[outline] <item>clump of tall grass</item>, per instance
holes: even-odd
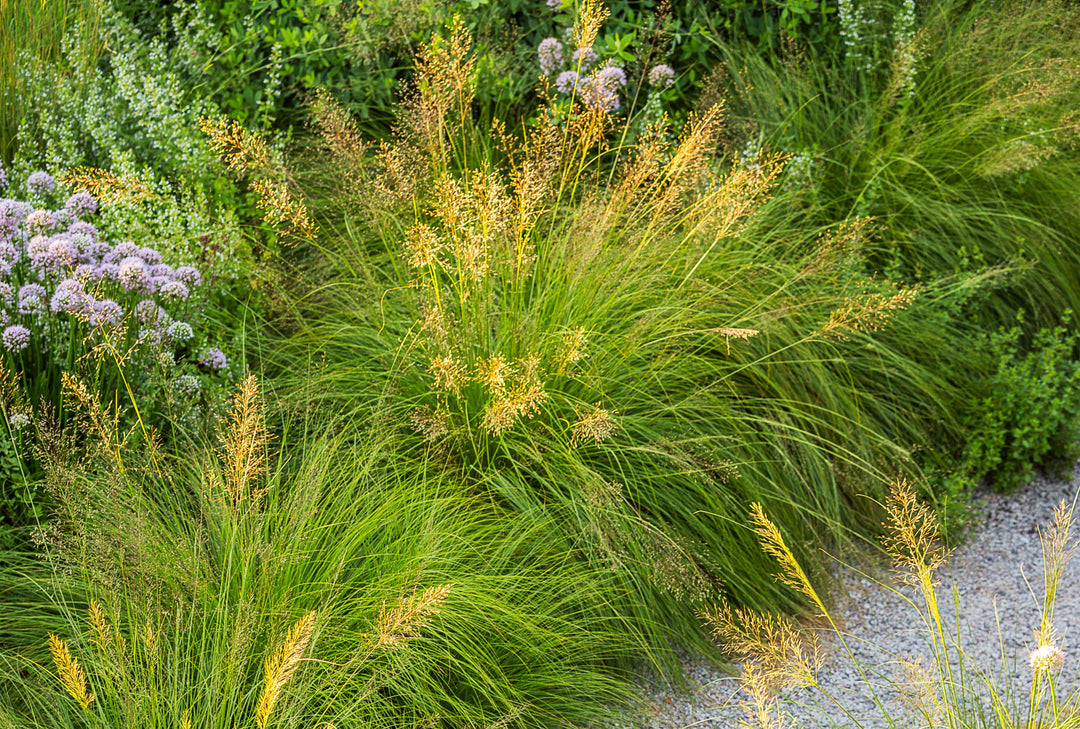
[[[704,613],[719,642],[732,652],[745,658],[741,677],[745,708],[752,724],[767,729],[791,725],[777,690],[809,686],[834,717],[842,716],[853,726],[863,726],[841,699],[818,683],[815,675],[822,662],[822,635],[833,638],[837,660],[849,660],[860,676],[866,695],[872,698],[887,726],[908,725],[913,720],[924,726],[1071,727],[1080,725],[1080,688],[1062,692],[1055,684],[1056,674],[1065,661],[1054,619],[1055,598],[1066,566],[1076,551],[1074,507],[1064,501],[1059,504],[1047,529],[1041,532],[1044,582],[1040,618],[1029,657],[1030,685],[1008,667],[1003,646],[1001,671],[977,664],[962,641],[963,632],[944,617],[936,572],[946,561],[949,553],[942,545],[938,520],[906,481],[900,480],[890,489],[883,546],[892,560],[898,585],[883,585],[908,602],[926,639],[929,666],[921,659],[898,658],[905,677],[893,680],[883,675],[880,668],[862,663],[850,645],[851,637],[841,627],[785,541],[782,532],[755,503],[750,520],[765,552],[773,557],[780,568],[776,578],[793,586],[811,603],[823,627],[816,630],[797,625],[781,616],[734,608],[724,603]],[[901,716],[882,697],[882,679],[904,699],[908,712]],[[959,606],[961,595],[950,598]]]
[[[143,447],[116,428],[116,412],[70,379],[69,392],[83,407],[79,429],[58,430],[42,421],[41,456],[58,509],[36,531],[43,561],[4,571],[2,590],[13,596],[3,617],[0,703],[15,726],[136,725],[169,727],[398,726],[430,722],[448,726],[539,726],[596,721],[612,702],[623,702],[632,694],[625,679],[606,666],[633,650],[634,638],[593,608],[610,598],[613,585],[545,541],[537,525],[495,513],[448,480],[396,464],[385,444],[317,434],[288,440],[305,444],[293,459],[273,449],[256,380],[248,376],[235,396],[218,447],[201,451]],[[323,422],[318,428],[338,433],[341,424]]]
[[[472,68],[465,31],[459,26],[423,51],[393,139],[379,144],[363,138],[352,119],[324,95],[315,104],[315,122],[333,164],[333,185],[310,277],[289,321],[291,339],[261,351],[265,363],[292,383],[295,403],[345,409],[397,430],[396,454],[438,465],[504,506],[562,526],[551,538],[614,573],[626,595],[614,608],[665,648],[672,637],[705,647],[693,607],[719,590],[744,604],[800,609],[791,592],[768,581],[752,536],[738,525],[738,516],[752,500],[767,502],[800,537],[797,553],[811,563],[818,539],[846,539],[848,527],[871,523],[874,506],[862,494],[880,489],[879,461],[909,465],[908,452],[881,436],[846,382],[844,356],[909,311],[924,294],[936,298],[956,280],[918,289],[866,275],[852,264],[866,225],[856,220],[796,246],[773,239],[759,246],[754,217],[774,188],[783,160],[768,157],[717,174],[713,154],[724,115],[718,105],[703,110],[680,131],[656,124],[630,148],[611,144],[609,111],[578,102],[568,116],[542,108],[535,123],[522,130],[479,130],[471,123]],[[585,13],[575,38],[595,36],[600,15]],[[903,424],[903,411],[888,403],[884,415]]]

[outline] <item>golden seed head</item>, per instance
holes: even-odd
[[[453,584],[445,584],[427,589],[421,593],[414,592],[408,599],[402,601],[395,607],[389,610],[383,609],[376,620],[376,635],[374,641],[376,647],[401,648],[409,641],[419,637],[421,628],[436,614],[440,611],[440,606],[450,594]]]
[[[259,729],[264,729],[282,689],[290,681],[309,646],[315,625],[316,611],[311,611],[298,620],[290,630],[280,648],[267,658],[265,663],[263,687],[256,709],[256,721]]]
[[[596,403],[584,412],[573,425],[570,442],[573,448],[590,439],[596,445],[610,437],[615,430],[617,424],[615,418],[616,411],[603,408],[600,403]]]
[[[107,170],[90,167],[80,166],[70,170],[61,177],[61,182],[73,190],[89,193],[101,203],[107,203],[119,201],[139,202],[154,196],[144,181],[133,174],[117,175]]]
[[[432,227],[425,224],[417,224],[407,229],[404,243],[408,265],[413,268],[425,268],[437,259],[437,255],[444,245],[436,232]]]
[[[428,370],[434,378],[434,388],[449,392],[458,392],[467,379],[464,368],[460,360],[451,354],[433,357]]]
[[[80,706],[83,710],[87,710],[90,703],[96,698],[89,690],[86,676],[77,660],[72,654],[64,641],[49,632],[49,649],[58,671],[61,684],[68,693]]]

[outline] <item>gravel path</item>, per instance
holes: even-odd
[[[948,564],[939,569],[939,599],[954,637],[957,632],[952,588],[959,598],[961,635],[966,652],[984,669],[1012,680],[1015,695],[1025,703],[1030,689],[1028,658],[1039,623],[1043,587],[1041,549],[1038,531],[1049,524],[1054,507],[1063,499],[1071,503],[1080,487],[1080,465],[1068,480],[1041,477],[1008,496],[982,490],[974,498],[981,514],[970,541],[955,551]],[[855,654],[867,666],[894,680],[902,676],[896,657],[910,658],[928,651],[929,644],[914,609],[899,596],[846,568],[839,576],[848,596],[836,609]],[[704,663],[688,659],[686,665],[697,687],[693,694],[683,696],[654,691],[654,707],[643,726],[652,729],[723,729],[738,727],[743,714],[735,681]],[[1068,565],[1059,588],[1055,618],[1058,640],[1067,657],[1058,685],[1064,690],[1078,685],[1080,646],[1080,555]],[[842,701],[860,724],[868,729],[888,726],[846,656],[840,655],[833,635],[826,663],[818,673],[819,682]],[[785,693],[783,704],[801,728],[856,726],[832,704],[824,705],[816,692],[805,689]],[[886,680],[878,678],[879,692],[894,718],[908,715]],[[925,725],[906,721],[903,726]],[[1073,527],[1074,541],[1080,529]]]

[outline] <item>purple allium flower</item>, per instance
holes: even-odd
[[[177,321],[170,324],[166,330],[166,335],[170,341],[179,343],[190,340],[194,335],[191,325],[185,322]]]
[[[30,340],[30,331],[25,327],[18,325],[12,325],[5,328],[2,334],[2,340],[4,348],[11,352],[17,352],[26,348]]]
[[[541,41],[537,49],[540,66],[542,73],[549,76],[559,69],[562,65],[563,61],[563,47],[559,40],[553,37],[548,37]]]
[[[86,236],[96,243],[99,239],[98,230],[94,225],[88,222],[75,220],[68,228],[68,233],[72,235],[82,235]]]
[[[130,290],[145,290],[152,285],[148,275],[146,264],[141,258],[134,256],[127,256],[120,262],[118,276],[119,281],[124,288]]]
[[[167,264],[159,263],[149,267],[149,272],[152,277],[163,277],[169,279],[175,278],[175,270]]]
[[[602,78],[598,73],[588,85],[583,87],[582,98],[586,106],[591,109],[611,112],[620,109],[620,101],[618,95],[618,80],[612,77]]]
[[[79,281],[72,278],[68,278],[61,281],[56,287],[49,306],[53,312],[65,312],[85,315],[89,317],[94,311],[94,298],[86,293]]]
[[[0,166],[0,189],[6,188],[8,180],[6,172],[1,163]]]
[[[173,387],[178,393],[189,396],[196,395],[201,389],[201,384],[198,378],[190,374],[183,374],[174,379],[173,383]]]
[[[668,88],[674,83],[675,75],[675,71],[669,66],[665,64],[660,64],[652,68],[648,74],[648,81],[650,85],[662,88]]]
[[[70,269],[77,265],[79,257],[79,251],[77,245],[69,239],[56,236],[49,240],[44,259],[44,268],[52,273]]]
[[[86,215],[94,213],[97,209],[97,202],[93,196],[85,192],[76,192],[68,198],[65,204],[65,210],[72,220],[78,220]]]
[[[74,271],[74,277],[81,283],[85,285],[99,282],[101,279],[101,274],[97,266],[89,263],[82,263],[77,266]]]
[[[47,296],[46,290],[43,286],[33,283],[22,285],[18,292],[18,310],[20,314],[29,315],[44,313],[46,309],[45,303]]]
[[[20,258],[20,251],[11,241],[4,240],[0,242],[0,275],[9,275],[13,268]]]
[[[575,88],[579,86],[579,75],[574,71],[568,71],[561,72],[556,80],[555,84],[557,91],[568,96],[575,91]]]
[[[172,301],[179,301],[186,300],[189,295],[189,291],[186,285],[179,281],[171,280],[167,280],[159,287],[158,292],[164,299]]]
[[[28,215],[25,220],[26,227],[31,235],[44,235],[49,233],[56,227],[53,219],[49,211],[42,209],[38,209]]]
[[[224,353],[218,348],[214,347],[210,347],[203,352],[199,359],[199,363],[211,369],[218,370],[224,370],[227,366],[227,359]]]
[[[136,255],[140,257],[146,264],[150,266],[161,263],[162,258],[160,253],[154,249],[149,247],[141,247]]]
[[[163,332],[161,329],[152,327],[140,329],[138,337],[140,342],[144,342],[155,348],[160,347],[163,341]]]
[[[0,301],[5,305],[9,304],[12,302],[14,295],[14,290],[11,285],[5,282],[0,282]]]
[[[55,189],[56,184],[54,178],[44,171],[36,171],[28,176],[26,183],[27,189],[33,194],[43,196]]]
[[[9,240],[13,238],[18,228],[25,216],[20,205],[14,201],[6,200],[0,200],[0,240]]]
[[[10,322],[10,317],[9,313],[5,310],[0,310],[0,326],[7,326]]]
[[[144,324],[163,327],[169,322],[169,317],[165,309],[161,307],[152,299],[143,299],[136,304],[134,311],[135,315],[140,322]]]
[[[124,312],[121,306],[116,302],[110,299],[105,299],[94,303],[92,312],[90,316],[90,323],[94,326],[118,326],[123,320],[124,316]]]
[[[93,261],[97,262],[101,262],[104,256],[112,250],[112,248],[109,244],[102,242],[93,242],[87,247],[87,252]]]
[[[561,6],[562,0],[546,0],[546,5],[550,8],[554,10],[558,10]]]
[[[184,282],[190,288],[197,288],[201,282],[201,274],[197,269],[191,266],[180,266],[175,271],[175,279]]]
[[[610,88],[616,89],[621,86],[626,86],[627,80],[625,71],[620,67],[609,62],[596,74],[599,81]]]
[[[575,50],[572,55],[571,64],[575,69],[581,73],[587,72],[597,61],[598,57],[595,51],[591,48],[588,47]]]
[[[138,256],[140,249],[135,243],[128,241],[123,241],[114,246],[113,252],[117,257],[117,261],[109,261],[112,262],[118,262],[124,258],[131,256]]]
[[[43,236],[35,236],[26,243],[25,250],[32,268],[39,271],[44,270],[47,266],[49,239]]]
[[[103,263],[98,266],[98,272],[102,281],[110,281],[118,283],[119,281],[119,266],[114,263]]]

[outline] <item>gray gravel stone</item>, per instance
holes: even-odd
[[[1039,623],[1043,588],[1043,570],[1039,532],[1050,523],[1054,507],[1062,500],[1073,503],[1080,485],[1079,467],[1068,480],[1040,477],[1012,494],[1002,495],[983,488],[974,496],[979,512],[970,540],[955,551],[939,572],[939,598],[948,633],[961,639],[967,657],[995,678],[995,686],[1011,685],[1017,701],[1026,705],[1032,679],[1028,661]],[[850,647],[868,672],[887,713],[903,727],[926,726],[900,702],[900,694],[891,684],[903,675],[896,659],[924,655],[924,665],[931,657],[927,634],[914,608],[901,595],[878,585],[855,568],[838,566],[837,575],[843,593],[836,610]],[[687,655],[684,662],[696,688],[689,695],[677,695],[653,687],[651,712],[631,725],[653,729],[726,729],[740,726],[745,716],[736,679],[712,668],[708,662]],[[809,688],[786,692],[781,702],[799,727],[864,727],[868,729],[891,726],[835,637],[825,634],[827,661],[818,674],[819,683],[848,707],[850,717]],[[1080,642],[1080,556],[1068,565],[1060,585],[1054,620],[1059,644],[1066,654],[1066,664],[1056,680],[1061,698],[1078,685]],[[874,577],[892,583],[885,573]],[[959,603],[959,620],[953,603]]]

